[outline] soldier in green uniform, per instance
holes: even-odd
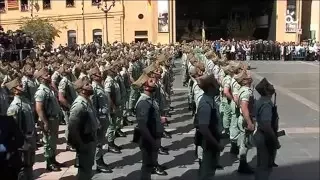
[[[104,90],[102,83],[102,75],[98,67],[96,67],[91,69],[88,73],[92,82],[93,92],[94,90],[93,96],[91,96],[92,103],[97,115],[100,125],[99,129],[97,131],[97,141],[96,154],[95,159],[97,167],[97,171],[102,172],[108,173],[112,173],[112,171],[104,161],[103,157],[104,155],[102,147],[106,143],[106,139],[105,134],[106,134],[109,122],[110,115],[109,108],[109,101],[108,96]]]
[[[254,173],[252,169],[247,162],[247,153],[249,149],[251,146],[249,139],[255,129],[254,123],[252,118],[253,116],[253,107],[254,103],[253,90],[249,87],[251,87],[252,79],[248,71],[247,70],[243,70],[242,72],[238,74],[234,77],[237,82],[242,86],[239,90],[239,95],[238,104],[240,111],[240,115],[238,119],[239,136],[237,140],[239,148],[240,163],[238,169],[238,173],[250,174]]]
[[[268,180],[270,176],[272,169],[274,166],[274,159],[276,150],[280,148],[280,144],[278,140],[273,120],[274,116],[273,112],[274,104],[271,99],[275,91],[274,87],[264,78],[259,82],[255,88],[261,96],[255,103],[254,112],[257,124],[257,130],[254,135],[254,138],[257,151],[257,167],[255,173],[255,180]]]
[[[72,102],[76,99],[77,95],[77,94],[69,77],[69,74],[71,74],[71,70],[69,68],[66,64],[64,64],[57,70],[61,76],[62,78],[58,86],[58,99],[60,103],[62,109],[64,120],[67,126],[68,126],[69,116],[71,106]],[[67,143],[66,149],[67,151],[71,151],[73,150],[71,146],[68,144]],[[68,128],[65,131],[65,135],[67,142],[68,140]]]
[[[18,179],[33,180],[33,167],[35,160],[36,143],[35,128],[34,115],[33,110],[30,105],[29,100],[23,95],[24,90],[21,83],[18,79],[14,79],[13,81],[6,83],[7,89],[15,96],[9,107],[7,111],[7,116],[13,116],[16,121],[17,127],[22,133],[24,136],[25,142],[23,146],[20,150],[22,158],[22,168],[20,173]]]
[[[198,78],[198,82],[199,86],[204,92],[199,102],[199,105],[197,111],[197,115],[196,126],[198,127],[198,131],[196,132],[196,136],[201,138],[197,139],[200,141],[202,149],[203,149],[202,160],[199,171],[199,180],[204,180],[211,179],[214,177],[216,169],[218,165],[218,157],[223,149],[223,147],[220,143],[220,137],[218,124],[219,119],[217,114],[218,110],[216,106],[214,105],[215,103],[214,97],[219,94],[219,86],[213,75],[206,75]]]
[[[227,65],[229,66],[222,67],[222,69],[226,75],[223,79],[221,85],[221,103],[220,108],[221,106],[221,112],[223,128],[225,132],[225,134],[229,135],[229,131],[232,115],[231,108],[230,104],[233,99],[230,88],[231,88],[231,81],[233,74],[232,68],[231,65]]]
[[[35,78],[39,81],[40,85],[35,93],[36,111],[39,117],[39,121],[41,122],[42,126],[44,146],[44,151],[45,149],[44,155],[46,159],[47,165],[46,169],[49,171],[61,171],[60,167],[64,165],[57,162],[55,158],[56,154],[56,150],[58,134],[59,124],[59,119],[60,107],[57,99],[53,92],[54,91],[50,87],[51,78],[49,72],[46,68],[42,68],[42,69],[35,73]]]
[[[118,84],[120,93],[120,105],[118,121],[120,121],[116,124],[120,125],[118,127],[118,134],[124,135],[126,134],[121,131],[122,126],[125,124],[125,120],[128,125],[128,122],[126,116],[124,116],[125,106],[126,102],[127,92],[124,79],[120,72],[122,71],[122,66],[120,61],[115,67],[117,70],[117,74],[115,78],[115,82]]]
[[[93,95],[93,89],[88,79],[78,79],[74,84],[75,88],[78,93],[78,97],[74,101],[71,106],[69,120],[69,127],[68,125],[69,133],[69,142],[76,150],[79,162],[78,172],[77,177],[80,180],[87,180],[91,179],[92,175],[92,167],[94,163],[95,157],[97,137],[97,131],[100,125],[98,120],[96,116],[95,110],[90,99],[90,96]]]
[[[142,73],[143,72],[140,66],[139,57],[140,59],[140,52],[136,51],[133,58],[131,59],[131,63],[128,70],[130,77],[130,79],[131,83],[135,82],[140,76]],[[129,108],[130,112],[128,112],[132,115],[134,111],[134,109],[136,102],[139,97],[140,91],[140,89],[136,89],[135,87],[131,86],[129,101]]]
[[[239,68],[237,68],[237,66],[232,65],[234,66],[234,74],[231,79],[230,88],[233,99],[230,104],[231,110],[231,116],[230,129],[229,127],[230,133],[230,138],[231,144],[230,153],[237,155],[239,154],[239,148],[237,142],[240,132],[238,126],[238,118],[240,115],[240,111],[238,105],[239,94],[240,84],[235,80],[234,75],[235,77],[238,73]]]
[[[141,95],[137,102],[136,109],[136,116],[138,124],[139,131],[141,136],[139,142],[139,144],[142,154],[141,180],[151,180],[151,174],[155,173],[159,175],[168,175],[158,164],[158,151],[161,146],[161,139],[164,129],[161,121],[165,121],[165,118],[161,118],[160,115],[158,103],[152,98],[152,94],[156,89],[156,82],[155,78],[150,78],[145,72],[137,81],[132,84],[139,88],[143,87],[144,91]]]
[[[108,151],[115,153],[121,153],[121,147],[117,146],[114,142],[116,135],[120,136],[121,137],[125,137],[125,134],[120,130],[119,129],[120,125],[119,122],[121,122],[117,119],[119,119],[121,115],[120,113],[121,97],[120,89],[119,85],[115,80],[117,73],[116,67],[113,67],[111,64],[106,70],[107,74],[107,78],[105,79],[104,86],[105,91],[108,95],[110,107],[110,115],[111,117],[109,125],[107,131]]]

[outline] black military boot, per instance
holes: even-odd
[[[238,155],[239,153],[239,148],[237,144],[238,143],[232,142],[231,141],[231,145],[230,152],[231,154]]]
[[[253,174],[254,172],[254,171],[247,162],[246,160],[240,160],[240,162],[237,172],[243,174]]]
[[[152,174],[156,174],[161,176],[165,176],[168,175],[166,171],[160,167],[159,166],[155,166],[152,171]]]
[[[57,162],[55,157],[54,155],[51,159],[52,164],[56,165],[58,167],[68,167],[63,163],[61,163]]]
[[[134,124],[134,122],[127,119],[129,118],[125,117],[123,119],[123,126],[129,126]]]
[[[123,130],[122,132],[120,128],[119,130],[117,130],[115,134],[117,138],[118,137],[126,137],[126,133],[124,133]]]
[[[46,163],[46,170],[51,172],[54,171],[61,171],[60,167],[59,167],[53,163],[51,159],[53,158],[48,158],[46,161],[47,165]]]
[[[171,139],[172,137],[170,133],[166,131],[163,132],[163,137],[167,139]]]
[[[67,144],[66,148],[66,152],[67,151],[75,152],[75,150],[71,145]]]
[[[168,168],[167,167],[163,165],[158,164],[155,166],[163,170],[167,170]]]
[[[168,149],[161,146],[158,151],[159,154],[164,155],[169,155]]]
[[[120,148],[117,146],[116,146],[114,142],[110,142],[108,143],[108,147],[107,151],[110,152],[118,154],[122,153],[121,152]]]
[[[96,170],[101,173],[111,173],[113,172],[109,166],[105,163],[102,157],[97,160],[96,161]]]

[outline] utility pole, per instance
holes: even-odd
[[[112,2],[108,7],[107,1],[109,0],[102,0],[104,1],[104,5],[103,7],[99,7],[103,4],[100,4],[102,3],[98,4],[98,9],[102,10],[105,14],[106,29],[105,32],[106,40],[106,44],[108,44],[108,18],[107,20],[108,16],[107,18],[108,13],[111,9],[111,8],[115,6],[115,0],[112,0]]]
[[[84,9],[84,0],[82,0],[82,16],[83,30],[83,41],[85,45],[86,43],[86,36],[85,31],[86,33],[85,28],[85,24]]]

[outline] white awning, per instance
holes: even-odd
[[[76,32],[74,31],[69,31],[68,34],[69,37],[76,37]]]
[[[102,36],[102,31],[96,31],[95,33],[94,31],[94,36]]]

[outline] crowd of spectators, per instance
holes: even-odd
[[[0,25],[0,58],[3,60],[18,60],[23,59],[29,55],[31,50],[34,48],[34,44],[32,38],[20,30],[14,31],[8,30],[10,31],[4,32],[4,31],[2,27]]]
[[[243,40],[239,41],[231,40],[227,40],[219,39],[221,40],[212,41],[212,48],[219,54],[227,54],[228,59],[241,60],[303,60],[312,61],[316,60],[320,61],[320,43],[318,42],[311,43],[306,41],[299,43],[289,42],[285,42],[281,43],[277,42],[260,40]],[[15,31],[10,31],[4,32],[3,28],[0,25],[0,56],[1,60],[11,60],[11,61],[23,59],[32,53],[35,53],[34,44],[32,38],[23,32],[19,30]],[[64,48],[70,48],[80,54],[84,50],[91,49],[97,47],[97,43],[93,43],[89,44],[80,46],[76,45],[71,47],[67,45],[63,47],[60,46],[52,51],[56,52]]]
[[[212,42],[212,48],[219,54],[227,54],[228,59],[243,60],[286,60],[284,61],[293,60],[304,60],[309,61],[320,60],[320,43],[316,42],[312,43],[307,41],[304,41],[300,43],[288,42],[282,42],[284,43],[270,41],[258,40],[244,40],[240,41],[230,40],[226,40],[220,39]]]

